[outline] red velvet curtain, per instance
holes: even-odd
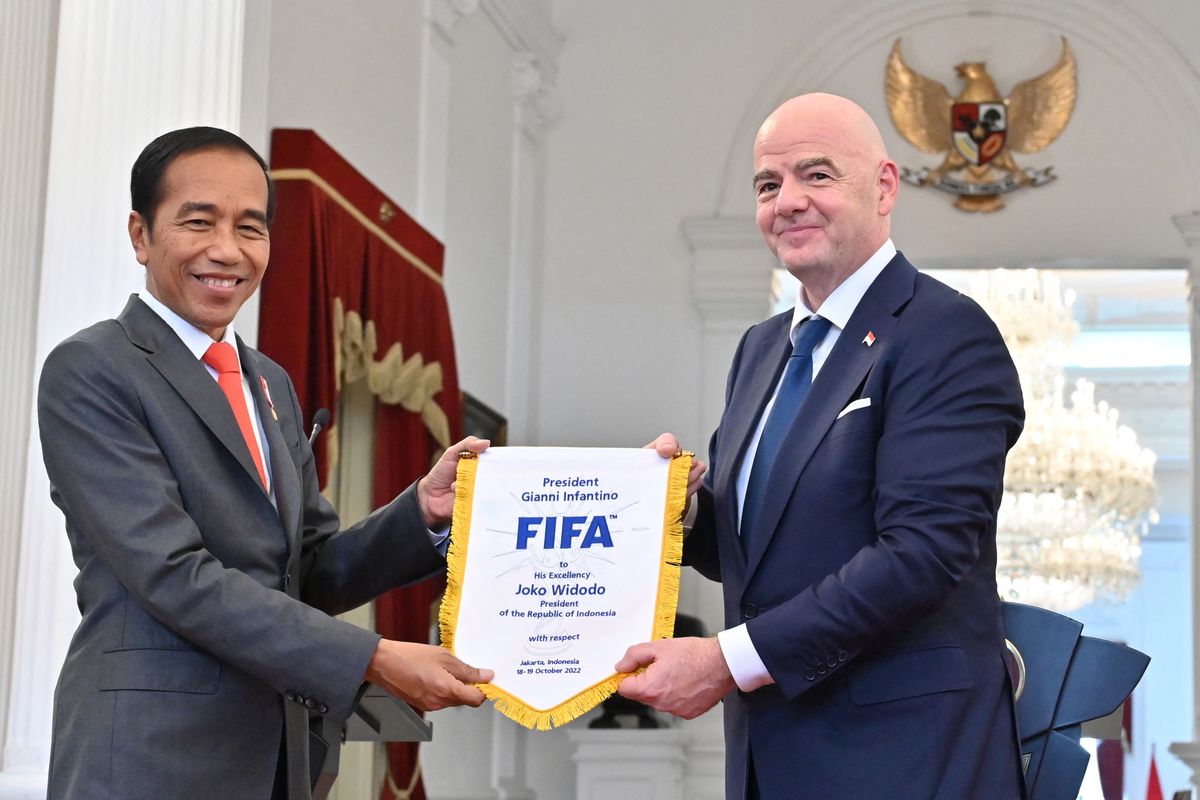
[[[386,503],[424,473],[444,446],[460,438],[461,408],[448,310],[441,281],[444,247],[311,131],[276,129],[272,136],[271,165],[277,191],[277,217],[271,233],[272,255],[262,288],[259,348],[283,366],[293,378],[306,415],[324,407],[335,413],[338,407],[338,365],[345,362],[335,338],[335,304],[373,326],[378,350],[366,357],[378,363],[395,343],[400,345],[409,378],[415,372],[441,372],[441,390],[431,395],[424,407],[411,410],[386,402],[376,402],[373,498],[376,506]],[[444,584],[440,578],[388,593],[376,602],[376,629],[387,638],[428,642],[433,604]],[[384,800],[425,799],[417,767],[416,743],[388,745],[389,777],[380,796]],[[321,436],[315,448],[322,488],[328,479],[329,437]],[[440,429],[445,442],[438,442],[430,428]]]

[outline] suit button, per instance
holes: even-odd
[[[285,698],[289,701],[293,702],[297,700],[297,696],[294,691],[290,691],[285,692]]]
[[[325,714],[329,711],[327,705],[322,703],[317,709],[320,714]]]
[[[839,652],[837,658],[839,662],[843,662],[847,660],[848,654],[845,650]]]
[[[831,667],[835,667],[839,662],[838,656],[833,655],[827,656],[826,662],[827,666]]]
[[[743,604],[742,611],[743,619],[752,619],[756,617],[759,610],[756,604],[747,602],[748,603]]]
[[[815,671],[810,668],[805,671],[804,676],[808,681],[813,681],[816,679],[816,675]]]
[[[819,675],[823,675],[827,674],[827,668],[823,665],[819,665],[817,668],[817,672]]]
[[[316,708],[317,704],[315,700],[311,698],[306,698],[304,704],[307,708],[312,709]]]

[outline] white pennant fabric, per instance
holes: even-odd
[[[459,463],[446,595],[440,614],[442,640],[462,661],[496,671],[492,683],[480,687],[502,713],[530,728],[547,729],[581,716],[613,693],[623,676],[612,669],[630,645],[672,635],[682,550],[682,521],[691,453],[664,460],[650,449],[493,447],[476,458],[464,457]]]

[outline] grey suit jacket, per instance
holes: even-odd
[[[264,492],[230,407],[217,384],[166,323],[134,296],[117,319],[99,323],[60,343],[44,364],[38,397],[40,435],[54,503],[63,511],[78,575],[74,583],[82,618],[70,645],[56,691],[49,787],[50,798],[208,798],[262,800],[271,796],[279,752],[286,754],[290,798],[308,798],[308,717],[310,709],[339,719],[348,716],[379,635],[331,618],[407,581],[423,578],[445,568],[420,519],[414,487],[344,532],[332,507],[321,497],[294,387],[281,367],[239,341],[240,354],[268,440],[275,505]],[[275,405],[272,410],[260,386],[265,378]]]

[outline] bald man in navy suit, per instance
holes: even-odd
[[[621,694],[691,719],[724,699],[727,758],[726,798],[778,800],[866,798],[1015,800],[1024,796],[996,582],[996,514],[1001,499],[1005,456],[1020,434],[1024,416],[1017,374],[997,328],[974,302],[916,270],[891,243],[890,220],[900,181],[877,128],[863,109],[843,98],[815,93],[784,102],[761,126],[753,148],[757,224],[771,253],[802,283],[796,307],[748,330],[737,349],[729,375],[724,412],[710,445],[711,471],[690,505],[684,561],[724,586],[726,628],[716,637],[667,640],[633,646],[617,666],[618,671],[646,670],[622,682]],[[666,433],[653,444],[665,453],[679,445]]]

